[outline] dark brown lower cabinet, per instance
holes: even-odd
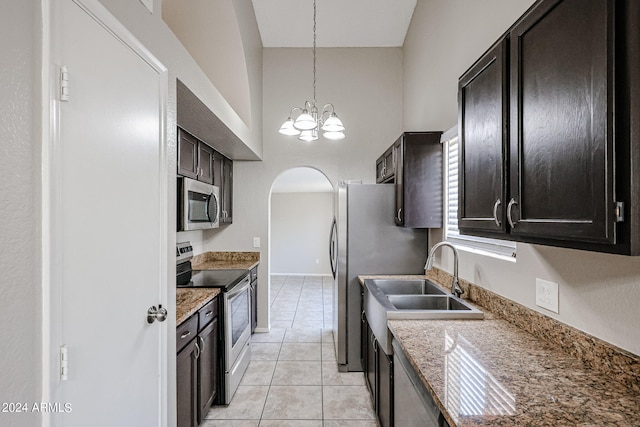
[[[362,361],[365,378],[365,382],[370,392],[373,405],[380,426],[385,427],[389,427],[393,425],[393,355],[387,355],[379,345],[366,319],[366,315],[362,312],[362,356]]]
[[[188,344],[177,354],[177,367],[176,371],[177,379],[177,427],[193,427],[198,425],[197,414],[198,414],[197,397],[198,389],[197,348],[195,338]]]
[[[198,365],[199,373],[198,377],[199,381],[199,412],[198,421],[202,422],[203,418],[208,412],[217,395],[218,369],[217,370],[218,356],[218,340],[219,330],[218,319],[214,318],[212,322],[199,333],[200,347],[200,356],[198,360]]]
[[[378,389],[377,393],[378,397],[376,411],[380,425],[386,427],[393,425],[393,355],[388,355],[379,347],[377,351],[377,383]]]
[[[220,366],[219,348],[220,338],[217,304],[219,299],[215,298],[212,302],[208,303],[195,314],[177,327],[176,345],[178,351],[176,359],[177,407],[177,427],[196,427],[201,423],[218,394],[218,390]]]
[[[366,349],[364,353],[364,362],[363,369],[365,376],[366,384],[371,394],[372,401],[375,409],[376,403],[376,352],[376,345],[374,336],[365,317],[364,324],[366,335],[366,339],[365,343]]]

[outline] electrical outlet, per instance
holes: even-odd
[[[558,291],[558,283],[548,281],[536,278],[536,305],[559,314]]]
[[[256,248],[260,248],[261,242],[259,237],[254,237],[253,240],[253,247]]]

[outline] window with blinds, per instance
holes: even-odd
[[[516,257],[516,243],[514,242],[466,235],[460,234],[458,227],[458,205],[459,195],[458,191],[459,169],[459,141],[457,133],[457,126],[444,133],[442,139],[445,155],[445,240],[449,241],[455,245],[502,256],[512,257]]]

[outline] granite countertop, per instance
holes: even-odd
[[[260,258],[260,252],[207,252],[193,257],[191,262],[193,270],[239,269],[243,269],[250,270],[259,264]],[[176,291],[176,325],[179,325],[195,313],[203,306],[220,293],[220,289],[216,288],[178,288]]]
[[[600,372],[586,369],[577,359],[548,343],[536,338],[504,320],[489,320],[464,321],[448,320],[392,320],[388,322],[389,327],[451,426],[548,426],[552,425],[611,426],[640,426],[640,394]]]
[[[389,320],[387,325],[451,426],[547,426],[551,425],[610,426],[640,426],[640,391],[615,380],[616,375],[590,368],[576,357],[554,344],[535,336],[483,307],[476,304],[485,314],[485,320]],[[434,278],[421,275],[391,276],[359,276],[362,284],[366,278]]]
[[[207,252],[205,253],[194,256],[192,260],[192,269],[197,270],[236,269],[245,269],[250,270],[259,264],[260,258],[260,252]]]
[[[178,326],[196,312],[220,293],[220,288],[178,288],[176,291],[176,326]]]

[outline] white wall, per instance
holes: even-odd
[[[37,0],[3,2],[0,25],[0,130],[4,140],[0,144],[0,168],[2,175],[0,182],[0,232],[3,241],[0,247],[0,341],[4,345],[0,355],[0,402],[22,402],[33,403],[42,401],[43,350],[42,339],[43,300],[48,288],[46,277],[43,283],[42,217],[42,110],[41,99],[42,39],[48,42],[47,34],[43,34],[41,7],[50,3]],[[169,68],[170,82],[179,78],[193,90],[258,156],[262,156],[262,48],[251,3],[243,0],[233,0],[244,49],[251,102],[252,127],[247,126],[214,87],[160,17],[161,0],[155,0],[155,14],[150,14],[138,0],[100,0],[155,56]],[[169,164],[175,172],[175,85],[170,83],[168,128]],[[40,423],[38,414],[14,414],[0,413],[0,426],[34,426]],[[170,198],[170,219],[175,215],[175,198]],[[170,191],[175,195],[175,182]]]
[[[232,0],[220,0],[213,2],[206,0],[191,0],[186,8],[182,0],[162,0],[162,17],[196,61],[236,112],[247,125],[251,126],[251,114],[248,79],[243,46]]]
[[[516,263],[465,252],[461,253],[460,276],[506,297],[632,352],[640,355],[640,332],[637,307],[640,303],[640,257],[628,257],[518,243]],[[457,123],[457,79],[531,4],[533,0],[487,0],[480,2],[464,0],[432,0],[418,3],[404,46],[404,126],[406,130],[430,128],[448,129]],[[537,308],[535,304],[535,278],[559,282],[559,315]],[[443,265],[446,270],[452,271],[450,256],[445,254]],[[435,242],[442,239],[442,230],[436,230],[431,235]]]
[[[311,49],[265,49],[263,60],[264,153],[262,162],[234,162],[234,224],[220,230],[203,232],[206,250],[233,250],[246,251],[257,250],[252,247],[252,236],[260,237],[262,242],[261,253],[258,318],[260,328],[267,328],[268,290],[266,285],[268,276],[269,214],[269,196],[272,184],[279,174],[288,169],[300,166],[311,166],[323,172],[335,187],[339,179],[361,179],[369,183],[375,182],[375,159],[401,134],[402,84],[402,54],[399,48],[346,48],[342,49],[318,49],[317,69],[318,85],[318,104],[333,102],[346,127],[346,139],[334,142],[321,139],[315,143],[307,144],[278,133],[279,128],[293,106],[300,105],[312,94]]]
[[[334,194],[325,192],[305,193],[272,193],[271,200],[271,274],[331,275],[328,251],[330,226],[333,218],[333,204]]]
[[[170,88],[169,97],[169,136],[171,141],[175,141],[175,87],[173,83],[177,77],[256,154],[262,157],[262,125],[261,121],[262,89],[261,73],[262,65],[262,56],[261,43],[251,3],[244,0],[233,0],[245,57],[247,73],[237,76],[241,80],[237,84],[248,85],[251,107],[251,127],[247,125],[239,115],[234,111],[218,89],[212,83],[161,17],[161,0],[154,0],[154,14],[150,14],[140,1],[122,0],[98,0],[122,23],[169,69]]]
[[[0,132],[3,137],[0,147],[0,168],[2,175],[0,182],[0,316],[0,402],[41,402],[41,289],[40,210],[41,206],[39,105],[40,90],[39,75],[40,59],[39,40],[41,35],[39,1],[4,2],[0,20]],[[13,414],[0,412],[0,426],[34,426],[40,422],[37,414]]]

